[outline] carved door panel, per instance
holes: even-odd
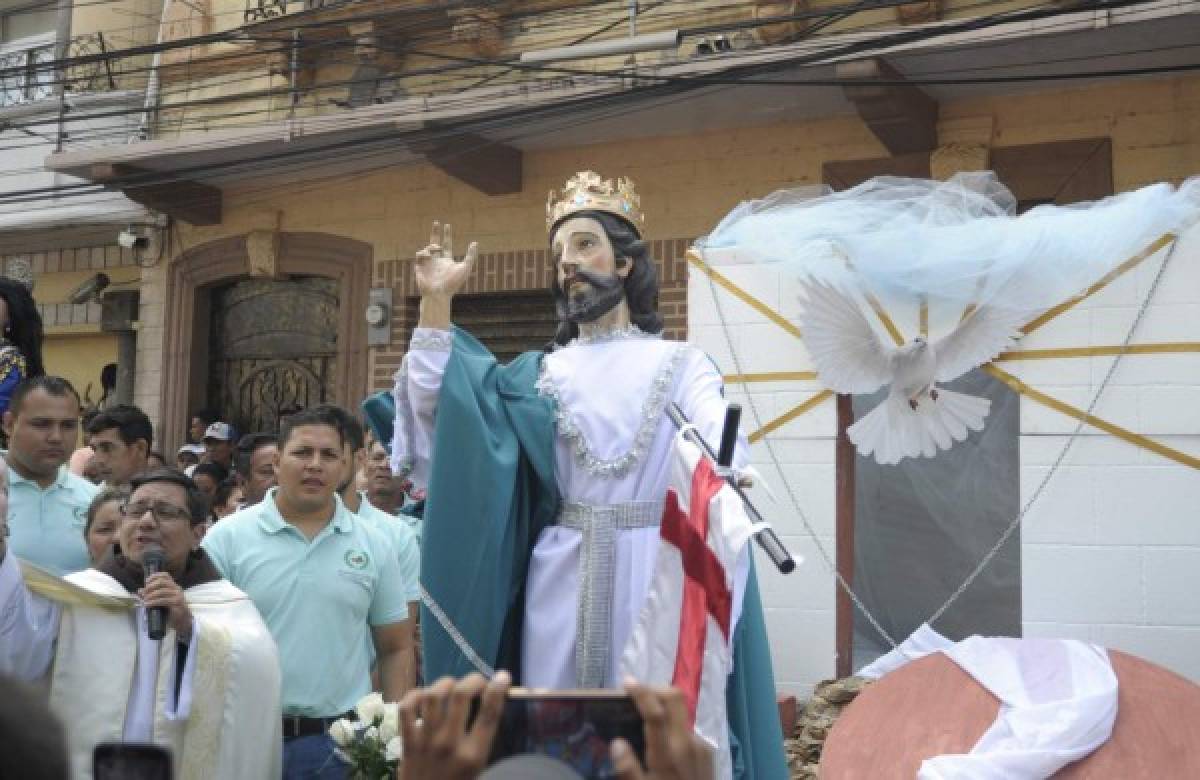
[[[278,431],[280,415],[333,399],[337,352],[338,285],[335,280],[315,277],[286,280],[248,280],[213,289],[211,313],[211,361],[208,386],[209,403],[241,433]]]

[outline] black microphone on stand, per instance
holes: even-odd
[[[159,606],[147,608],[147,629],[148,637],[153,640],[160,640],[164,638],[166,630],[167,607]],[[162,547],[155,545],[146,547],[143,553],[143,567],[144,577],[147,581],[151,576],[164,570],[165,562],[165,556]]]

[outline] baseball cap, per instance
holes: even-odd
[[[177,454],[190,453],[201,457],[206,451],[203,445],[195,444],[185,444],[178,449]]]
[[[214,439],[224,441],[232,441],[236,438],[233,429],[228,423],[220,422],[214,422],[208,426],[204,434],[203,439]]]

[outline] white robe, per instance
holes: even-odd
[[[70,575],[61,585],[62,599],[53,601],[29,591],[22,580],[15,557],[10,554],[0,566],[0,671],[25,679],[48,682],[51,707],[66,726],[72,779],[87,780],[92,777],[92,749],[101,742],[153,742],[171,750],[175,778],[205,780],[209,778],[257,780],[281,776],[280,672],[276,645],[249,597],[223,580],[192,587],[184,591],[195,622],[180,685],[176,691],[177,643],[172,629],[157,643],[145,634],[145,611],[117,581],[93,568]],[[125,602],[127,607],[105,608],[85,603],[89,593]]]
[[[592,454],[602,460],[613,460],[630,451],[646,416],[655,380],[666,377],[669,388],[667,398],[679,406],[714,449],[718,444],[726,408],[719,371],[703,352],[684,343],[644,337],[574,344],[545,355],[539,391],[557,396],[556,478],[563,502],[605,506],[637,501],[662,501],[666,493],[674,426],[665,412],[654,413],[644,453],[624,475],[603,477],[589,470],[576,456],[578,439],[563,435],[565,421],[571,421]],[[542,531],[535,544],[528,571],[522,645],[522,685],[559,689],[576,687],[577,608],[580,577],[581,531],[556,525]],[[428,478],[437,398],[448,357],[449,332],[418,329],[396,380],[397,415],[392,463],[411,465],[413,482],[424,488]],[[607,687],[618,687],[622,652],[649,591],[659,543],[659,527],[617,530]],[[736,601],[739,605],[749,566],[743,559],[736,578]],[[745,464],[745,438],[740,439],[735,465]]]

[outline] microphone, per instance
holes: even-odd
[[[163,640],[166,630],[166,607],[158,606],[147,608],[147,629],[148,637],[153,640]],[[147,580],[151,575],[164,571],[165,557],[162,548],[157,545],[147,546],[143,554],[143,568],[144,576]]]

